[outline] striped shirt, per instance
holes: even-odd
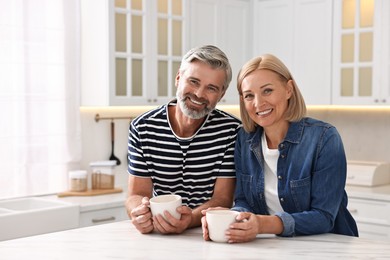
[[[175,135],[170,126],[167,113],[168,105],[176,105],[176,100],[141,115],[131,122],[129,130],[128,153],[129,158],[128,173],[138,177],[151,178],[153,185],[153,196],[165,194],[177,194],[182,196],[183,204],[189,207],[194,208],[210,200],[213,194],[215,182],[217,177],[235,178],[234,149],[237,132],[241,127],[241,123],[236,117],[217,109],[211,111],[203,124],[194,135],[188,138],[182,138]]]

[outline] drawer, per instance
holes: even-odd
[[[384,240],[382,239],[389,240],[390,243],[390,226],[377,225],[373,224],[360,223],[358,222],[359,237],[364,238],[371,239]]]
[[[80,217],[80,227],[85,227],[95,225],[104,224],[117,221],[127,220],[128,218],[125,207],[113,207],[115,208],[110,208],[98,210],[83,212],[81,212]]]
[[[357,222],[381,225],[390,226],[390,202],[384,201],[373,200],[357,199],[349,197],[348,209],[351,213]]]

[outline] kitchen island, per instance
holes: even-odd
[[[0,242],[0,258],[9,260],[14,259],[91,259],[95,260],[102,259],[329,259],[333,258],[346,259],[390,259],[390,246],[389,241],[372,240],[331,234],[327,234],[289,238],[284,238],[271,235],[262,235],[252,242],[236,244],[217,243],[203,240],[201,228],[188,230],[180,235],[162,235],[154,233],[145,235],[138,233],[128,220],[113,223],[52,233]]]

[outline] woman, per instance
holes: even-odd
[[[275,56],[267,54],[253,59],[245,64],[238,75],[237,86],[240,97],[240,110],[243,127],[236,138],[235,159],[237,182],[234,207],[231,209],[242,212],[236,219],[241,222],[232,224],[226,235],[231,243],[254,240],[257,234],[274,234],[282,236],[310,235],[324,233],[333,233],[354,236],[358,236],[356,223],[347,209],[347,195],[345,191],[346,169],[346,158],[341,138],[335,127],[325,122],[305,117],[306,107],[302,96],[294,80],[286,66]],[[209,240],[206,223],[203,218],[204,239]]]

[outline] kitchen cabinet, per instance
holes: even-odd
[[[109,0],[84,0],[80,1],[81,25],[81,106],[106,106],[110,105],[109,95],[110,91],[109,86],[109,74],[110,70],[109,65],[109,22]]]
[[[212,44],[218,46],[221,50],[225,52],[228,57],[232,67],[233,76],[229,87],[224,97],[220,102],[221,105],[230,104],[238,104],[239,100],[236,84],[236,78],[239,71],[243,64],[252,57],[252,38],[251,34],[252,28],[251,18],[252,2],[249,0],[227,0],[223,1],[217,0],[198,0],[196,1],[190,1],[190,37],[189,41],[191,46],[197,46],[207,44]]]
[[[123,220],[127,220],[128,218],[125,207],[121,206],[122,207],[111,207],[102,209],[86,211],[80,213],[80,220],[79,218],[80,223],[79,227],[84,227],[103,224],[119,221]]]
[[[182,56],[188,50],[188,29],[187,22],[189,1],[185,0],[148,1],[102,0],[97,1],[91,0],[82,0],[81,5],[81,61],[82,89],[81,102],[82,106],[149,105],[157,105],[165,103],[176,95],[175,78]]]
[[[111,34],[110,41],[110,100],[113,105],[160,105],[167,102],[176,96],[175,78],[183,55],[187,49],[187,30],[186,25],[188,0],[167,0],[165,1],[115,1],[111,1],[110,14],[110,30]]]
[[[363,238],[378,239],[390,239],[390,201],[358,198],[350,197],[349,196],[348,208],[355,219],[357,223],[359,232],[359,236]]]
[[[266,53],[273,54],[282,60],[290,70],[294,77],[308,105],[326,105],[331,104],[331,84],[332,30],[332,7],[333,1],[325,0],[256,0],[254,8],[255,12],[253,33],[254,37],[254,56]]]
[[[373,0],[369,1],[357,0],[354,1],[346,0],[334,2],[334,34],[333,63],[333,103],[344,105],[390,105],[390,82],[389,78],[390,70],[390,50],[389,52],[390,41],[389,37],[390,31],[390,3],[386,0]]]

